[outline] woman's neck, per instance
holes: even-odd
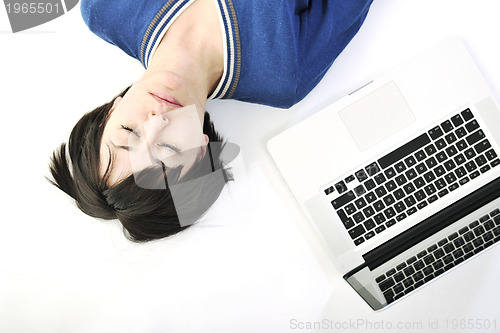
[[[147,71],[168,71],[173,72],[188,79],[198,92],[200,96],[208,97],[216,88],[222,76],[224,68],[224,59],[222,33],[215,0],[195,0],[172,24],[163,37],[151,60]]]

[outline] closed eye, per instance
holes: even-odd
[[[170,149],[177,153],[181,153],[181,149],[175,146],[165,143],[159,143],[158,146],[161,147],[169,148]],[[140,138],[140,136],[138,132],[129,127],[124,125],[120,125],[122,129],[133,134],[139,138]],[[125,147],[123,146],[122,146],[119,148],[125,149]],[[126,149],[126,150],[130,150],[128,149]]]
[[[163,147],[169,148],[170,149],[177,153],[180,153],[181,151],[182,150],[172,145],[165,143],[159,143],[158,146]]]
[[[121,128],[133,134],[139,138],[140,138],[140,136],[138,132],[129,127],[122,125],[121,124]]]

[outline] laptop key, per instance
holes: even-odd
[[[440,260],[433,263],[433,268],[436,270],[438,270],[444,267],[444,265],[442,261]]]
[[[402,291],[403,293],[404,287],[401,283],[398,284],[393,287],[394,292],[398,295],[395,296],[395,299],[397,299],[403,296]]]
[[[416,200],[413,195],[410,195],[404,199],[404,201],[407,206],[407,207],[411,207],[415,205],[416,204]]]
[[[354,204],[350,203],[351,204],[346,205],[345,208],[344,208],[347,214],[350,215],[354,214],[356,212],[356,208],[355,208]]]
[[[461,114],[456,114],[458,115],[453,116],[451,119],[452,122],[455,127],[457,127],[463,124],[464,122],[464,121],[460,115]]]
[[[493,233],[490,231],[486,233],[483,236],[483,240],[486,242],[488,242],[494,238]]]
[[[395,170],[391,167],[390,167],[385,170],[384,169],[384,173],[387,178],[391,178],[395,176],[396,174]]]
[[[354,239],[355,239],[360,236],[364,234],[365,233],[365,229],[362,224],[361,224],[350,230],[348,232],[351,238]]]
[[[479,221],[474,221],[469,224],[469,228],[473,229],[474,228],[478,226],[479,225]]]
[[[406,218],[408,216],[404,213],[401,214],[396,217],[396,220],[399,222]]]
[[[404,160],[407,167],[411,167],[416,164],[416,161],[414,157],[412,156],[410,156]]]
[[[426,147],[425,146],[425,151],[429,157],[430,156],[433,155],[437,150],[435,146],[431,143],[431,144]]]
[[[388,206],[392,205],[395,201],[394,197],[390,194],[389,194],[383,198],[384,204],[385,202],[386,206]]]
[[[442,138],[438,140],[435,143],[437,148],[440,150],[446,147],[447,145],[444,139]]]
[[[380,169],[376,162],[374,162],[372,163],[366,167],[365,166],[366,173],[370,176],[372,176],[376,174],[380,171]]]
[[[386,221],[386,226],[389,227],[390,227],[396,224],[396,220],[394,219],[389,220],[387,223]]]
[[[344,193],[347,189],[347,187],[343,181],[341,181],[337,183],[334,186],[335,188],[338,192],[340,194]]]
[[[373,181],[375,180],[370,179],[364,182],[364,184],[365,188],[369,191],[375,188],[376,186],[375,182]]]
[[[493,220],[488,220],[488,221],[484,223],[484,226],[486,230],[490,230],[494,228],[495,226],[495,222],[494,224]]]
[[[469,231],[465,233],[463,237],[465,241],[469,242],[473,240],[475,237],[475,236],[472,231]]]
[[[350,218],[349,218],[345,221],[343,221],[343,223],[346,229],[349,229],[355,226],[355,225],[354,221]]]
[[[395,284],[394,280],[390,277],[389,278],[385,280],[380,283],[379,282],[379,286],[382,292],[385,291],[395,285]]]
[[[429,131],[428,133],[432,139],[435,140],[442,136],[444,134],[442,130],[439,126],[437,126],[430,130]]]
[[[354,187],[354,191],[358,197],[359,196],[360,196],[366,193],[366,190],[363,185],[360,185],[355,188]]]
[[[411,215],[415,213],[416,211],[417,213],[417,208],[415,207],[413,207],[408,210],[406,212],[407,215]]]
[[[407,277],[409,277],[415,273],[415,271],[413,267],[414,266],[408,266],[410,267],[406,267],[403,271]]]
[[[486,158],[482,155],[481,155],[477,157],[476,157],[474,161],[475,161],[478,166],[480,167],[487,163],[487,162]]]
[[[454,259],[452,255],[450,254],[448,254],[442,258],[443,262],[447,265],[453,262]]]
[[[456,144],[456,146],[459,151],[462,151],[468,147],[468,146],[465,140],[461,139],[463,140],[458,141]]]
[[[330,187],[324,190],[324,192],[327,196],[328,195],[334,192],[334,188],[335,187],[331,186]]]
[[[392,290],[388,290],[382,294],[384,295],[384,296],[388,304],[392,303],[394,301],[394,297],[395,295],[393,291]]]
[[[479,130],[475,132],[466,137],[466,141],[467,141],[469,145],[473,145],[474,143],[478,142],[485,137],[485,136],[482,130]]]
[[[474,117],[470,109],[468,107],[467,109],[461,112],[461,114],[463,118],[466,122],[468,121]]]
[[[391,192],[397,188],[397,187],[396,183],[392,180],[391,180],[385,184],[385,186],[388,192]]]
[[[389,219],[395,216],[396,214],[396,213],[392,207],[390,207],[385,210],[384,211],[385,216]]]
[[[485,215],[479,218],[479,222],[483,223],[489,220],[489,215]]]
[[[406,261],[408,265],[410,265],[417,261],[417,258],[414,256],[411,257]]]
[[[355,174],[355,175],[359,182],[362,182],[368,178],[368,176],[365,172],[365,171],[361,169],[362,170],[358,170]]]
[[[394,167],[397,172],[399,173],[403,172],[406,168],[406,165],[401,161],[402,162],[396,163]]]
[[[417,258],[422,258],[427,255],[427,254],[426,250],[424,250],[422,251],[417,254]]]
[[[422,209],[426,207],[428,205],[427,202],[423,201],[421,202],[417,205],[418,210],[419,209]]]
[[[354,175],[351,175],[349,176],[344,179],[345,183],[349,183],[355,180],[355,179]]]
[[[438,259],[444,256],[445,255],[444,251],[440,248],[438,249],[434,251],[436,252],[433,252],[436,259]]]
[[[455,248],[453,244],[451,243],[447,243],[443,248],[444,250],[447,254],[453,252],[451,251],[455,250]]]
[[[410,277],[407,278],[402,282],[406,289],[407,288],[408,288],[412,286],[413,284],[414,283],[412,278]]]
[[[368,220],[363,223],[366,229],[366,230],[370,230],[374,228],[376,226],[375,222],[371,219]]]
[[[359,223],[365,220],[365,218],[362,212],[358,212],[353,215],[354,222]]]
[[[438,242],[438,246],[442,246],[446,244],[448,241],[448,240],[449,239],[445,238],[443,239]]]
[[[421,161],[425,159],[427,157],[424,151],[422,150],[420,150],[415,153],[415,158],[416,156],[417,161]]]
[[[466,162],[466,159],[464,155],[462,154],[460,154],[454,157],[455,164],[460,165]]]
[[[497,156],[496,152],[492,149],[490,150],[485,153],[485,155],[489,161],[490,161],[496,158]]]
[[[366,235],[365,233],[365,237],[367,240],[373,237],[374,235],[375,237],[375,232],[373,231],[368,232]]]
[[[366,217],[370,217],[375,214],[375,212],[373,208],[374,207],[368,206],[367,208],[363,209],[363,212]]]
[[[426,276],[431,274],[435,271],[434,270],[432,266],[429,266],[425,267],[422,271]]]
[[[458,128],[455,132],[455,136],[456,134],[457,138],[461,138],[467,135],[468,133],[465,129],[464,127],[462,127]]]
[[[444,121],[446,122],[441,123],[441,126],[445,133],[446,131],[446,133],[452,130],[453,128],[453,127],[452,123],[448,120]]]
[[[346,222],[349,219],[347,215],[344,211],[345,210],[339,209],[337,212],[338,215],[342,222]]]
[[[361,237],[359,238],[355,240],[354,239],[354,244],[357,246],[361,244],[365,241],[363,237]]]
[[[349,191],[344,194],[331,202],[331,203],[335,209],[337,209],[345,205],[355,199],[355,195],[354,195],[353,191]]]
[[[469,133],[471,133],[477,129],[478,127],[479,129],[479,125],[475,119],[465,125],[466,128]]]
[[[474,146],[474,148],[478,154],[480,154],[490,148],[491,148],[491,146],[490,142],[486,139],[482,141]]]
[[[419,281],[419,280],[423,279],[424,276],[422,272],[418,272],[414,274],[413,277],[413,278],[415,281]],[[418,284],[419,287],[422,284]],[[414,286],[417,287],[417,284]]]
[[[412,140],[400,147],[388,154],[378,160],[379,165],[384,169],[390,166],[400,160],[404,158],[408,155],[421,148],[422,148],[431,142],[431,141],[427,133],[423,133],[423,134]]]
[[[470,229],[466,226],[462,228],[458,231],[460,235],[462,235],[468,231]]]
[[[386,221],[386,220],[385,216],[381,213],[374,215],[373,217],[374,221],[379,225]]]
[[[451,146],[445,149],[445,150],[449,157],[451,157],[458,153],[458,150],[453,146]]]

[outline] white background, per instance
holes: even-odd
[[[0,202],[0,332],[93,332],[371,332],[395,331],[416,332],[500,332],[500,259],[500,247],[496,247],[384,311],[374,313],[342,279],[322,243],[302,215],[279,175],[266,149],[266,142],[270,137],[365,83],[371,78],[406,60],[450,35],[461,36],[496,96],[500,100],[499,0],[375,0],[363,27],[320,84],[305,100],[288,111],[232,101],[215,101],[207,104],[218,128],[231,141],[241,146],[242,153],[233,164],[236,181],[227,188],[203,222],[171,238],[144,244],[131,243],[124,238],[118,222],[99,221],[82,214],[67,196],[46,181],[48,159],[53,149],[68,138],[71,128],[84,113],[105,102],[139,77],[143,70],[138,62],[95,36],[84,26],[78,7],[58,19],[21,33],[11,34],[4,7],[0,7],[0,125],[1,159],[0,168],[2,196]],[[473,324],[474,329],[451,329],[455,319],[460,324]],[[491,329],[478,329],[477,324],[485,319],[489,321]],[[307,328],[315,322],[324,324],[315,330]],[[400,324],[407,325],[405,329],[396,329]]]

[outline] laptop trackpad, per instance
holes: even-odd
[[[412,123],[415,121],[415,117],[404,99],[395,82],[390,82],[368,95],[348,106],[340,111],[340,115],[358,147],[362,152]]]

